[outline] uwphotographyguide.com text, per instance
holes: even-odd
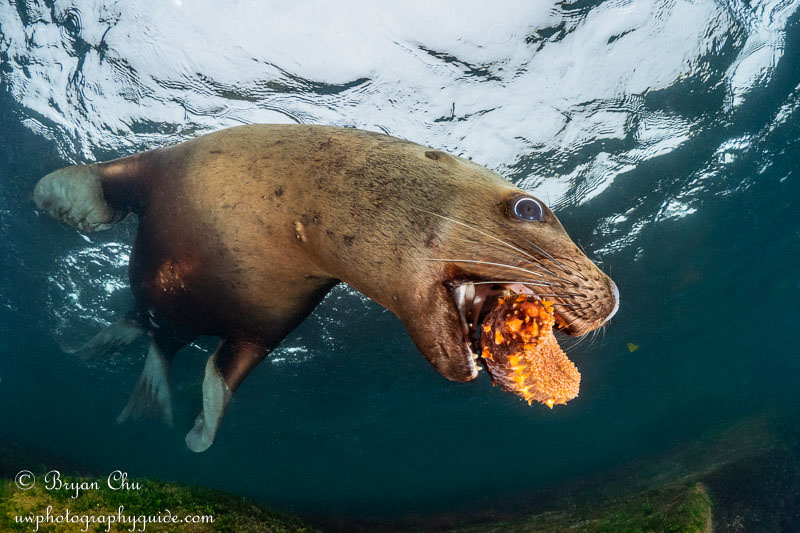
[[[132,514],[126,514],[124,506],[120,506],[115,513],[73,513],[68,509],[57,512],[53,510],[53,506],[49,506],[41,513],[31,513],[15,516],[13,521],[17,524],[28,524],[34,533],[39,531],[42,526],[64,525],[81,526],[81,531],[88,532],[91,527],[94,532],[97,526],[102,526],[104,531],[109,532],[115,530],[135,532],[146,532],[148,525],[210,524],[214,522],[214,516],[198,514],[179,515],[166,510],[156,515]]]
[[[57,470],[51,470],[44,474],[37,475],[29,470],[20,470],[13,481],[20,495],[25,494],[18,502],[42,501],[40,505],[24,505],[20,502],[17,507],[6,508],[7,514],[0,517],[13,522],[15,531],[26,530],[35,533],[42,531],[120,532],[143,533],[153,526],[152,531],[176,530],[186,524],[193,531],[192,525],[210,525],[215,523],[215,516],[198,512],[179,504],[171,509],[159,505],[146,510],[126,509],[125,505],[118,505],[118,501],[106,507],[104,492],[108,495],[116,492],[118,498],[127,493],[132,497],[139,492],[134,501],[142,501],[142,494],[147,495],[149,490],[143,486],[145,481],[130,480],[126,471],[115,470],[104,478],[71,478],[63,475]],[[52,499],[61,500],[63,504],[49,504]],[[8,530],[0,521],[0,531]]]

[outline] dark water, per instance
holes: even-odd
[[[529,11],[475,34],[480,15],[466,13],[437,37],[407,21],[367,13],[361,46],[342,37],[343,48],[307,72],[299,41],[327,47],[324,31],[317,44],[306,33],[271,49],[246,31],[233,32],[227,19],[215,20],[210,6],[195,11],[175,37],[160,29],[130,33],[150,19],[118,8],[117,18],[77,3],[68,8],[15,2],[0,9],[0,438],[46,454],[53,453],[100,471],[122,468],[133,474],[196,483],[248,495],[274,506],[316,516],[337,515],[386,518],[492,507],[530,492],[614,469],[751,415],[781,414],[787,434],[796,435],[800,349],[796,336],[800,290],[800,22],[794,3],[582,2]],[[293,120],[374,128],[474,158],[550,201],[568,231],[619,284],[622,306],[602,334],[569,350],[583,377],[580,398],[552,411],[525,404],[491,387],[486,375],[469,385],[446,382],[426,364],[394,316],[341,286],[238,391],[213,448],[199,456],[186,450],[182,440],[199,408],[202,370],[212,339],[182,352],[172,372],[176,431],[145,423],[114,424],[138,375],[145,348],[140,344],[111,360],[87,365],[61,353],[59,344],[75,344],[127,310],[126,261],[136,221],[129,220],[110,231],[85,236],[36,212],[29,196],[38,177],[69,163],[115,157],[240,122]],[[160,43],[193,42],[192,31],[223,35],[184,56],[176,50],[147,72]],[[381,50],[387,40],[423,66],[371,58],[369,42]],[[239,86],[226,61],[252,61]],[[198,53],[212,54],[222,49],[218,63],[197,59]],[[243,56],[234,56],[229,40],[242,39]],[[468,48],[478,34],[493,46]],[[309,16],[301,13],[268,14],[273,18]],[[330,24],[347,24],[338,14]]]

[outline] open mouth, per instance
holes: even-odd
[[[554,303],[539,296],[524,284],[477,282],[453,283],[451,291],[466,344],[474,360],[487,369],[495,385],[521,397],[529,403],[536,401],[551,408],[557,404],[564,404],[578,395],[581,374],[559,346],[553,333],[557,323],[566,328],[565,321],[554,312]]]
[[[497,303],[500,298],[507,298],[513,295],[525,295],[540,300],[542,299],[529,287],[520,283],[492,283],[480,281],[453,282],[450,291],[459,315],[459,319],[465,340],[474,358],[478,358],[481,351],[478,344],[480,333],[479,328],[488,313]],[[564,325],[562,318],[556,315],[557,323]]]

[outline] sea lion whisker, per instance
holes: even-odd
[[[576,272],[584,281],[588,281],[588,279],[584,276],[580,270],[580,268],[579,263],[573,258],[568,258],[570,257],[564,259],[566,260],[573,263],[576,267]]]
[[[496,284],[515,284],[535,286],[557,286],[556,284],[549,282],[542,281],[534,282],[530,282],[511,280],[488,280],[486,281],[470,282],[466,282],[459,284],[459,286],[471,284],[475,285]]]
[[[560,276],[555,272],[549,268],[540,260],[531,254],[523,251],[521,253],[529,260],[534,263],[540,268],[546,272],[551,276],[556,279],[563,280],[561,281],[569,282],[569,280]],[[519,249],[509,244],[508,246],[512,248],[513,250],[518,251]],[[506,250],[501,250],[509,254],[511,253]],[[495,247],[493,248],[497,250],[499,248]]]
[[[430,214],[466,227],[480,234],[496,241],[522,254],[539,265],[542,268],[553,276],[557,276],[556,274],[545,267],[536,257],[522,249],[496,236],[483,231],[463,221],[420,208],[419,209]]]
[[[488,237],[511,249],[520,253],[535,263],[554,278],[575,285],[574,281],[560,276],[555,272],[547,267],[540,259],[520,248],[497,237],[479,229],[461,220],[455,218],[418,208],[423,211],[433,215],[455,223]],[[540,253],[547,258],[564,273],[568,275],[573,273],[559,260],[540,246],[528,239],[523,237],[526,243],[533,247]],[[588,281],[581,271],[578,264],[573,258],[568,259],[575,264],[577,268],[574,272],[584,281]],[[495,246],[492,248],[509,253],[508,250]],[[485,246],[490,246],[493,244],[487,243],[481,243]],[[477,241],[468,241],[471,242],[479,242]]]
[[[537,276],[544,277],[542,273],[533,271],[520,267],[500,263],[476,260],[468,259],[456,259],[434,258],[422,259],[425,261],[448,262],[459,263],[467,263],[482,264],[523,271],[529,274]]]
[[[575,282],[559,275],[541,264],[541,262],[529,258],[531,257],[521,258],[516,254],[506,248],[490,242],[484,242],[479,244],[484,248],[490,248],[497,253],[504,255],[515,260],[521,260],[526,261],[530,260],[535,263],[536,267],[542,270],[548,277],[570,285],[575,285]],[[480,241],[472,240],[463,235],[462,240],[471,244],[477,243]]]
[[[568,304],[561,302],[555,302],[555,306],[567,307],[576,309],[577,310],[584,309],[591,306],[577,304]]]
[[[566,274],[572,273],[557,259],[551,254],[533,242],[526,238],[524,239],[527,243],[532,246],[543,255],[549,259],[557,266]],[[583,278],[583,277],[578,270],[578,274]]]
[[[587,340],[588,336],[584,335],[576,339],[572,339],[571,344],[567,347],[566,345],[565,347],[565,351],[574,349],[582,344]]]
[[[537,294],[537,296],[543,297],[554,298],[563,299],[567,299],[570,297],[565,297],[563,293],[554,293],[550,294]],[[556,306],[557,305],[562,305],[562,304],[558,302],[554,302]]]
[[[497,237],[479,229],[468,223],[445,215],[417,207],[417,209],[432,215],[468,228],[484,236],[494,240],[525,255],[535,259],[535,258],[525,251]]]
[[[572,280],[562,277],[552,270],[547,267],[543,262],[536,257],[522,249],[497,237],[480,230],[469,224],[454,218],[424,210],[423,211],[468,228],[481,235],[487,236],[503,245],[498,247],[496,243],[490,242],[482,242],[478,239],[471,239],[469,235],[456,236],[471,244],[480,243],[484,248],[489,247],[499,252],[507,254],[517,259],[507,248],[511,249],[522,254],[524,257],[533,262],[555,279],[571,284],[575,284]],[[569,271],[562,266],[554,257],[527,239],[524,239],[530,244],[547,256],[556,263],[563,272],[569,274]]]
[[[596,342],[598,335],[599,329],[596,329],[592,331],[590,335],[586,335],[585,337],[589,337],[588,342],[588,346],[590,347]]]
[[[583,297],[584,295],[576,293],[566,292],[561,292],[557,294],[549,294],[545,296],[553,297],[557,297],[564,300],[575,300],[577,296],[578,297]]]
[[[576,312],[585,311],[583,310],[591,309],[591,307],[587,306],[585,307],[577,307],[573,309],[572,310],[572,311]]]
[[[592,335],[582,335],[576,338],[572,338],[572,343],[568,349],[573,349],[589,341],[590,346],[593,341]],[[565,347],[566,352],[567,347]],[[591,333],[595,333],[594,331]]]

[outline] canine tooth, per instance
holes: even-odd
[[[457,306],[460,310],[464,307],[465,303],[465,295],[466,289],[464,285],[458,285],[454,290],[454,298]]]
[[[484,297],[477,293],[472,301],[470,312],[471,318],[472,323],[476,325],[476,328],[479,319],[480,311],[482,307],[484,301]]]
[[[458,285],[454,290],[454,297],[461,321],[464,334],[468,334],[469,330],[467,324],[465,311],[465,307],[466,299],[465,300],[466,289],[465,285]]]
[[[470,282],[471,283],[466,284],[465,297],[465,302],[471,305],[475,297],[476,293],[474,283]]]

